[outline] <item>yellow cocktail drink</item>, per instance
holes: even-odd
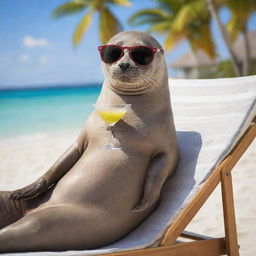
[[[123,117],[127,110],[113,110],[115,111],[109,110],[97,110],[98,113],[105,122],[109,124],[115,124],[117,122]]]
[[[119,146],[115,146],[112,141],[113,141],[114,137],[113,132],[114,126],[126,113],[131,106],[131,104],[117,104],[113,105],[107,104],[95,104],[94,106],[98,115],[100,116],[102,120],[106,123],[108,127],[107,130],[110,130],[111,134],[109,144],[104,147],[104,148],[111,149],[121,149],[121,147]]]

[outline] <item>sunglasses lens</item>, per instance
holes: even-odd
[[[101,49],[101,56],[102,60],[106,63],[113,63],[117,61],[120,57],[122,54],[122,49],[118,47],[114,46],[106,46]]]
[[[146,65],[150,64],[153,60],[154,54],[153,50],[149,48],[141,46],[140,46],[133,48],[131,52],[131,55],[133,59],[137,64],[142,65]]]

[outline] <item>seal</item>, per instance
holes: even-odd
[[[106,125],[95,110],[88,118],[76,141],[43,176],[27,187],[14,191],[0,192],[0,218],[1,222],[0,239],[0,252],[35,251],[51,251],[89,249],[100,247],[111,243],[121,238],[136,227],[156,208],[159,201],[161,189],[167,178],[171,176],[178,161],[179,153],[169,94],[167,69],[161,45],[152,37],[146,33],[133,31],[127,31],[116,34],[107,44],[119,47],[118,59],[111,59],[112,63],[102,63],[105,77],[101,92],[97,100],[97,104],[131,104],[131,107],[122,119],[116,123],[112,130],[114,137],[114,143],[122,148],[118,150],[114,150],[103,148],[108,142],[110,131],[106,130]],[[153,59],[149,60],[141,57],[141,50],[134,46],[145,46],[155,51]]]

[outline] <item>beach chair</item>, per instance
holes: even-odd
[[[173,79],[169,80],[172,105],[180,150],[180,161],[175,173],[165,184],[161,194],[161,200],[156,210],[138,227],[123,238],[112,244],[96,250],[56,252],[44,252],[43,255],[83,255],[130,256],[136,255],[164,256],[205,255],[209,256],[224,255],[239,256],[239,248],[237,236],[231,173],[232,169],[249,146],[256,136],[256,76],[245,77],[226,79],[209,79],[199,80]],[[220,238],[212,238],[184,231],[186,227],[212,193],[219,183],[221,184],[225,232],[225,236]],[[179,242],[179,237],[188,238],[191,242]],[[31,255],[42,255],[40,252]]]

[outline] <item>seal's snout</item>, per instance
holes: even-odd
[[[124,72],[130,67],[130,63],[120,63],[119,65],[120,69]]]

